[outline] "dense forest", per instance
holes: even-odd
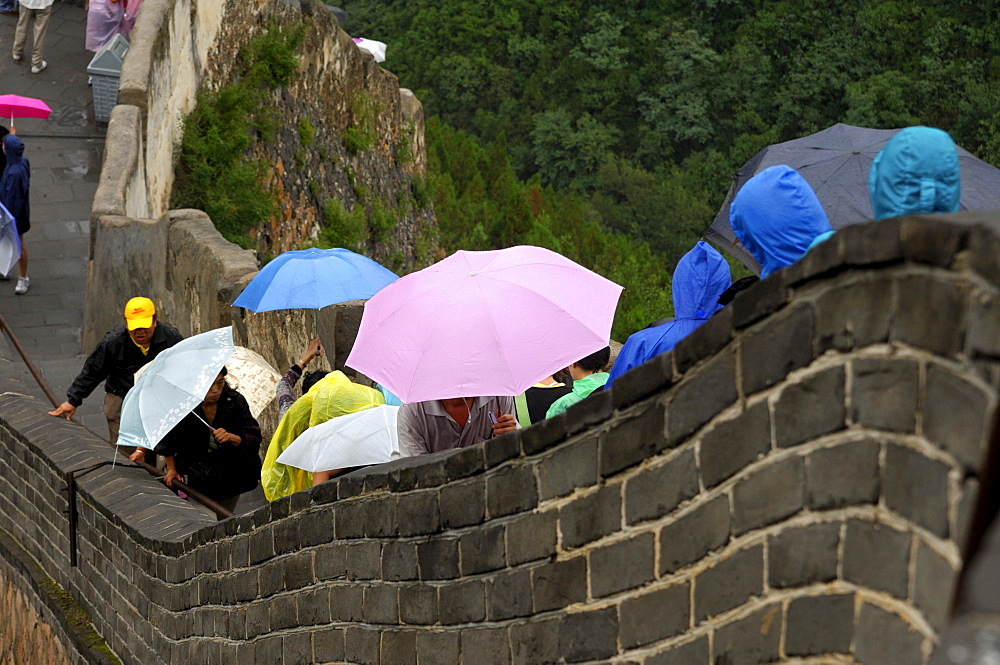
[[[669,276],[676,262],[709,225],[725,195],[735,170],[765,145],[813,133],[837,122],[880,128],[925,124],[947,129],[960,145],[993,164],[1000,164],[1000,10],[995,3],[974,1],[664,0],[660,2],[548,0],[342,0],[348,33],[388,43],[386,67],[419,96],[425,108],[430,169],[426,188],[438,215],[444,249],[487,249],[528,242],[553,248],[627,286],[613,335],[619,339],[670,312]]]

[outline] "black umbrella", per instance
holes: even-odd
[[[873,216],[868,187],[868,176],[874,158],[898,129],[882,130],[859,127],[839,123],[817,133],[764,148],[738,170],[721,208],[704,237],[730,253],[759,275],[760,266],[744,247],[736,242],[729,220],[730,204],[741,187],[752,177],[770,166],[785,164],[797,170],[814,190],[827,215],[832,228],[837,230],[849,225],[871,220]],[[1000,169],[980,160],[964,149],[958,148],[962,190],[959,210],[1000,209]]]

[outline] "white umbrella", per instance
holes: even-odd
[[[237,346],[229,359],[225,364],[227,371],[226,381],[230,388],[239,392],[247,401],[252,415],[256,419],[270,403],[274,403],[276,387],[282,376],[259,354],[244,347]],[[133,376],[137,380],[153,364],[151,363],[141,367]]]
[[[4,277],[8,276],[16,265],[21,254],[21,246],[14,219],[5,206],[0,202],[0,272]]]
[[[316,472],[388,462],[398,446],[397,413],[400,407],[396,406],[381,405],[376,407],[337,417],[307,429],[293,441],[277,459],[278,463],[312,472]]]
[[[151,449],[178,423],[202,401],[223,366],[235,350],[230,326],[203,333],[186,339],[157,355],[124,398],[118,442],[120,446],[136,446]]]

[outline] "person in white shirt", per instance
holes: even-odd
[[[51,11],[53,0],[20,0],[20,11],[13,44],[13,61],[20,62],[23,58],[24,49],[27,36],[29,22],[33,22],[33,44],[31,56],[31,72],[36,75],[46,69],[48,63],[43,59],[44,51],[44,43]]]

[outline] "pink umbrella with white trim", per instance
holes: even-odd
[[[612,323],[622,287],[550,250],[530,245],[491,251],[461,251],[425,269],[400,278],[367,301],[357,339],[345,364],[384,385],[405,403],[470,396],[515,396],[549,375],[608,345]]]
[[[51,112],[51,108],[43,101],[38,99],[11,94],[0,95],[0,116],[10,116],[11,120],[11,127],[13,127],[15,114],[19,117],[26,118],[36,118],[47,119]]]

